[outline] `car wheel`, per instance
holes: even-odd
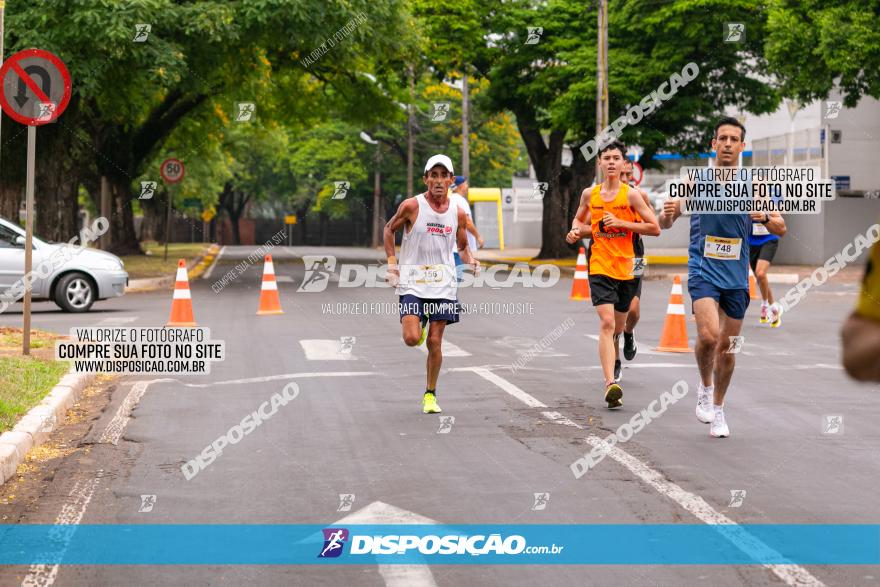
[[[75,272],[63,276],[56,285],[55,292],[55,303],[63,310],[67,312],[85,312],[90,309],[96,298],[97,291],[93,281],[86,274]]]

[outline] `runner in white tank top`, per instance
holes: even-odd
[[[384,243],[388,261],[388,281],[396,287],[399,298],[403,340],[409,346],[421,345],[427,338],[427,384],[423,399],[423,413],[438,413],[442,411],[436,401],[436,385],[442,360],[441,345],[446,324],[459,322],[455,268],[453,250],[456,242],[463,262],[477,268],[468,244],[465,212],[451,203],[447,195],[454,178],[452,161],[446,155],[434,155],[427,162],[424,172],[424,181],[428,192],[403,201],[394,217],[386,224],[384,231]],[[395,232],[404,229],[399,265],[395,254]]]

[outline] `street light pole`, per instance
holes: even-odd
[[[414,70],[412,66],[409,67],[409,103],[407,106],[408,111],[407,124],[407,198],[413,197],[413,166],[414,162],[413,147],[413,123],[414,79]]]
[[[462,158],[461,162],[462,170],[462,174],[466,177],[470,177],[469,164],[469,93],[468,76],[465,71],[462,80]]]
[[[608,47],[608,23],[607,0],[598,0],[598,27],[597,50],[597,80],[596,121],[596,138],[600,137],[602,130],[608,126],[608,61],[607,57]],[[596,162],[596,181],[598,181],[600,172],[598,156]]]

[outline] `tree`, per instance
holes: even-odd
[[[780,80],[782,93],[803,103],[826,98],[835,85],[839,86],[847,106],[854,107],[863,94],[880,99],[880,30],[877,25],[880,20],[880,0],[771,0],[768,7],[766,53],[772,71]]]
[[[351,82],[348,72],[360,68],[372,56],[398,52],[408,38],[404,28],[403,11],[399,1],[252,0],[247,2],[206,1],[180,4],[169,0],[135,0],[126,4],[89,2],[82,0],[60,3],[49,0],[37,0],[10,11],[11,47],[40,46],[59,54],[68,64],[74,80],[74,100],[59,122],[56,145],[48,142],[54,154],[82,153],[81,158],[57,157],[42,168],[48,186],[75,186],[81,180],[96,200],[102,176],[108,179],[114,199],[114,216],[111,221],[113,249],[121,254],[140,250],[133,231],[132,184],[181,120],[203,108],[215,97],[239,92],[258,101],[261,96],[244,93],[252,83],[260,84],[273,70],[299,70],[300,76],[342,88],[339,96],[354,98],[354,91],[361,90],[359,97],[370,96],[370,90]],[[55,238],[69,234],[76,207],[74,193],[56,191],[41,196],[40,227],[51,214],[50,201],[65,211],[64,222],[43,226]],[[321,58],[307,69],[301,60],[333,38],[333,58]],[[135,23],[151,23],[152,30],[146,42],[134,43]],[[371,22],[350,28],[344,37],[335,34],[352,22],[355,15],[368,15]],[[223,105],[231,112],[232,102]]]
[[[587,161],[577,148],[595,135],[596,59],[596,14],[591,5],[573,0],[551,0],[547,2],[475,0],[480,24],[458,31],[463,47],[476,47],[466,57],[479,75],[491,80],[486,97],[493,111],[512,111],[538,180],[549,184],[543,200],[542,245],[538,258],[565,257],[573,252],[564,239],[582,190],[594,181],[595,160]],[[780,96],[758,76],[764,64],[761,41],[766,15],[758,5],[698,0],[676,0],[660,4],[652,0],[611,0],[609,7],[609,110],[611,122],[692,61],[698,64],[701,74],[637,125],[624,131],[623,138],[643,146],[650,166],[653,154],[662,149],[703,150],[714,119],[732,106],[758,113],[774,110]],[[445,22],[429,16],[455,10],[455,2],[426,2],[417,4],[428,39],[442,38]],[[722,35],[724,22],[747,22],[749,32],[745,44],[724,43]],[[529,26],[543,28],[537,43],[526,44]],[[561,166],[564,145],[573,147],[572,166]],[[450,59],[430,52],[434,65],[441,68]],[[445,45],[437,44],[434,48],[440,52]]]

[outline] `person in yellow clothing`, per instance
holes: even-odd
[[[633,273],[634,257],[633,234],[656,236],[660,234],[660,228],[653,211],[645,202],[639,192],[619,180],[625,163],[626,146],[617,140],[598,150],[599,164],[605,181],[583,191],[579,206],[566,240],[572,244],[585,237],[591,237],[589,268],[589,280],[592,302],[600,319],[599,356],[605,380],[605,400],[609,408],[622,406],[623,391],[614,374],[615,340],[623,331],[630,303],[636,291],[637,281]]]
[[[880,242],[874,244],[868,261],[858,304],[855,312],[848,318],[842,330],[843,352],[843,364],[848,374],[856,380],[880,382]]]

